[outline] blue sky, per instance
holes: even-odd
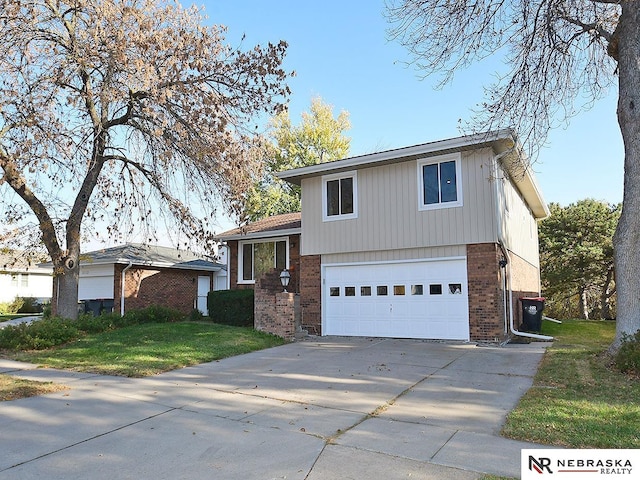
[[[256,0],[226,1],[208,0],[203,3],[210,22],[228,26],[227,39],[234,46],[245,33],[244,47],[249,48],[258,43],[285,41],[290,45],[284,67],[298,74],[289,83],[291,90],[290,111],[293,122],[298,124],[301,112],[309,109],[311,98],[318,95],[334,107],[334,115],[341,110],[349,111],[352,128],[347,134],[351,137],[351,156],[459,136],[458,121],[471,117],[471,109],[483,99],[483,86],[490,83],[498,62],[490,61],[459,73],[452,83],[439,90],[433,89],[439,79],[435,77],[420,80],[417,71],[404,65],[408,57],[404,48],[386,38],[387,22],[383,16],[384,2],[379,0],[305,2],[289,0],[260,1]],[[534,167],[545,200],[565,205],[589,197],[610,202],[622,202],[623,168],[623,147],[615,113],[617,91],[613,91],[592,108],[573,119],[568,127],[553,130]]]

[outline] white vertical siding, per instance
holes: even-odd
[[[505,208],[501,210],[502,218],[503,232],[508,248],[523,259],[536,267],[539,267],[539,249],[537,223],[531,211],[522,197],[511,181],[503,181],[503,191]]]
[[[428,247],[440,247],[473,243],[495,242],[497,238],[494,199],[494,187],[491,177],[491,148],[462,153],[461,176],[464,206],[422,211],[418,209],[419,196],[417,160],[361,169],[357,171],[358,193],[358,218],[349,220],[322,222],[322,178],[318,177],[302,180],[303,199],[302,230],[305,240],[302,253],[306,255],[315,254],[330,254],[344,252],[367,252]]]

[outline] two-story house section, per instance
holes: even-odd
[[[450,139],[339,160],[278,173],[279,178],[301,186],[302,198],[300,255],[300,300],[303,326],[314,334],[331,335],[498,341],[507,338],[510,318],[519,326],[518,296],[538,295],[540,290],[537,221],[548,216],[548,210],[514,132],[503,130]]]

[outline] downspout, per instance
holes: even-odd
[[[132,261],[129,261],[129,264],[122,270],[121,275],[121,291],[120,308],[120,312],[121,316],[124,316],[125,312],[125,285],[126,273],[133,265]]]
[[[507,298],[506,295],[508,292],[509,306],[509,329],[512,334],[518,336],[537,339],[547,341],[553,341],[553,337],[544,335],[518,331],[514,328],[513,299],[513,295],[511,283],[511,258],[503,236],[502,223],[502,213],[499,204],[500,193],[498,181],[499,177],[499,170],[498,161],[510,151],[510,149],[500,154],[494,156],[493,160],[495,192],[495,202],[498,239],[498,243],[506,259],[504,266],[505,283],[503,285],[503,302],[505,306],[504,310],[505,318],[505,333],[507,332],[506,303]]]

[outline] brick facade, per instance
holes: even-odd
[[[314,335],[322,335],[321,318],[321,257],[317,255],[300,256],[300,293],[301,323],[303,329]]]
[[[475,341],[487,341],[491,342],[506,340],[510,333],[505,333],[505,308],[503,295],[504,275],[504,270],[500,268],[499,262],[504,258],[501,250],[498,244],[488,244],[467,245],[467,266],[469,297],[469,308],[470,340]],[[520,297],[531,296],[539,296],[539,269],[511,252],[510,253],[511,263],[508,268],[511,275],[511,284],[512,290],[511,301],[513,306],[514,326],[518,330],[522,320]],[[507,303],[506,308],[507,316],[511,305]]]
[[[296,294],[289,291],[284,293],[279,276],[280,272],[274,269],[261,277],[256,281],[254,292],[254,328],[257,330],[268,332],[290,340],[294,338],[296,330],[295,317],[295,298]]]
[[[475,244],[467,245],[467,268],[470,340],[475,341],[501,341],[505,339],[504,324],[504,309],[502,287],[502,275],[500,269],[499,262],[502,258],[502,254],[498,245],[493,243]]]
[[[178,310],[183,313],[188,314],[197,306],[198,276],[208,276],[210,280],[210,289],[213,289],[213,274],[207,271],[149,268],[134,266],[126,271],[125,290],[125,312],[154,305],[158,305]],[[122,272],[126,265],[116,264],[114,279],[114,311],[120,313],[121,283]]]
[[[521,297],[538,297],[540,293],[539,269],[511,252],[511,281],[514,323],[514,327],[519,330],[522,322],[522,306],[520,300]]]

